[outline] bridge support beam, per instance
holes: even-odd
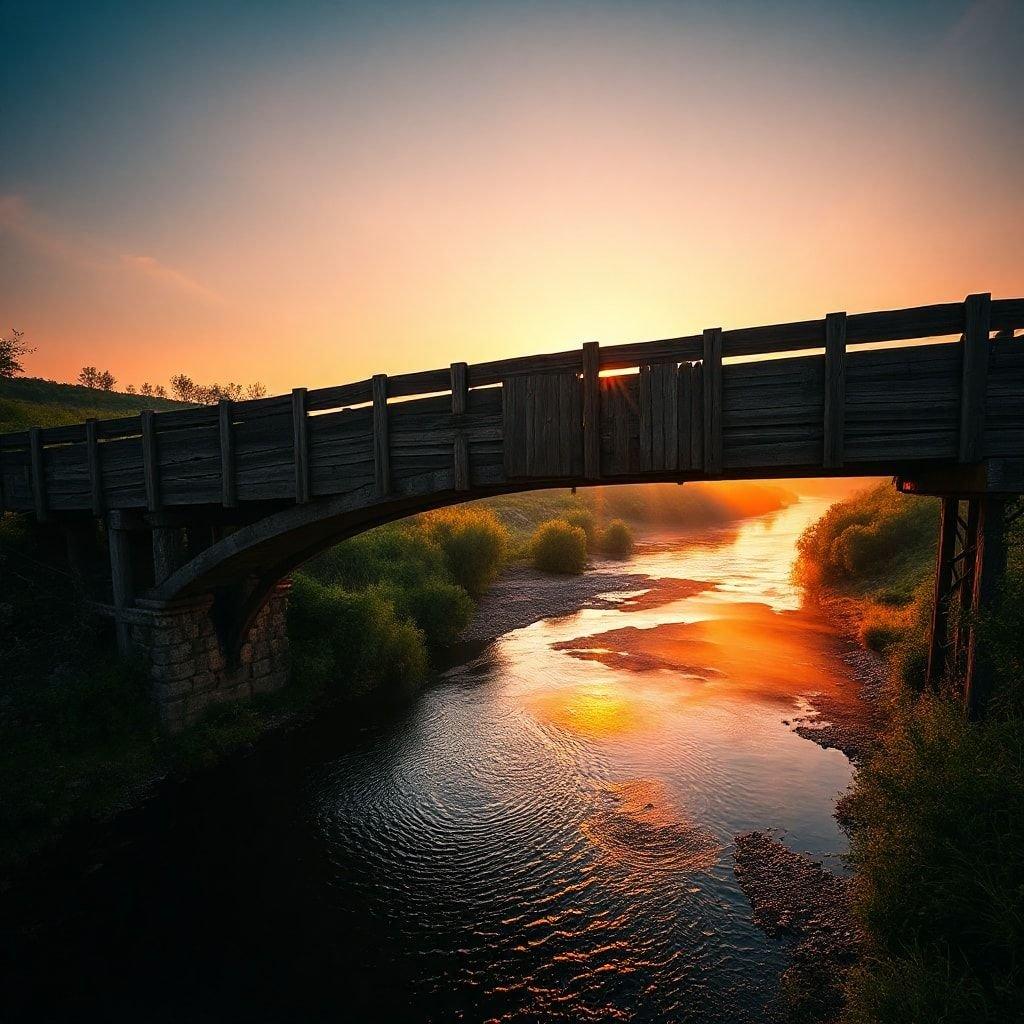
[[[150,677],[161,724],[170,732],[176,732],[197,720],[205,709],[214,704],[239,700],[281,689],[289,680],[290,658],[286,621],[290,580],[277,585],[255,618],[235,655],[226,650],[212,614],[214,597],[209,595],[167,603],[140,598],[121,615],[130,632],[130,646],[143,659]]]

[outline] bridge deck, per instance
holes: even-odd
[[[446,490],[643,479],[775,476],[789,474],[847,475],[1024,455],[1024,345],[1012,333],[1024,325],[1024,299],[995,300],[980,294],[962,302],[728,331],[637,344],[606,346],[420,372],[254,400],[22,432],[0,436],[0,509],[33,512],[41,519],[119,510],[301,502],[362,491],[383,499],[422,491],[425,477]],[[932,343],[874,349],[863,346],[924,339]]]

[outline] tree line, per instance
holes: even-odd
[[[170,378],[170,394],[164,385],[144,382],[140,385],[128,384],[124,387],[124,393],[159,398],[173,397],[179,401],[192,404],[213,404],[223,399],[234,400],[265,398],[268,389],[261,382],[255,382],[245,385],[236,382],[200,384],[184,373],[179,373]],[[12,329],[7,336],[0,337],[0,378],[12,378],[25,372],[21,359],[34,351],[24,339],[24,332]],[[100,369],[92,365],[82,367],[76,382],[83,387],[113,392],[118,382],[114,374],[108,369]]]

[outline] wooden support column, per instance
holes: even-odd
[[[600,455],[600,354],[598,342],[588,342],[583,345],[582,356],[583,380],[583,429],[584,473],[585,479],[594,480],[601,478]]]
[[[388,431],[387,374],[377,374],[372,377],[373,420],[372,421],[376,495],[383,497],[391,492],[390,454]]]
[[[710,328],[703,331],[703,395],[704,403],[703,414],[704,472],[709,475],[720,475],[723,468],[723,399],[722,376],[722,328]]]
[[[945,667],[945,658],[949,628],[949,607],[953,574],[953,560],[955,552],[959,500],[954,497],[943,497],[941,501],[939,535],[933,596],[933,605],[926,682],[936,692]]]
[[[470,474],[468,441],[463,425],[462,418],[466,415],[468,398],[467,379],[467,364],[463,362],[451,363],[450,371],[453,421],[454,425],[453,452],[453,465],[454,487],[455,491],[466,491],[470,489]]]
[[[144,477],[147,500],[147,507],[150,512],[158,511],[161,506],[159,479],[159,467],[154,418],[154,412],[150,410],[145,410],[140,413],[141,427],[141,437]]]
[[[222,506],[234,508],[237,504],[237,492],[233,422],[233,402],[229,399],[221,399],[218,404],[218,421],[221,475],[221,494]]]
[[[108,515],[108,539],[113,603],[115,611],[115,621],[118,650],[124,656],[130,655],[132,649],[130,629],[123,613],[132,603],[135,595],[134,572],[130,532],[125,527],[122,513],[115,511]]]
[[[837,468],[843,465],[846,378],[846,312],[836,312],[827,314],[825,324],[825,384],[824,407],[824,453],[823,464],[825,468]]]
[[[991,700],[995,682],[995,667],[987,650],[978,641],[978,620],[991,610],[998,596],[1007,564],[1007,548],[1005,532],[1005,498],[987,495],[980,499],[980,513],[978,525],[970,626],[964,694],[967,716],[974,721],[983,717]]]
[[[36,519],[41,522],[47,520],[47,505],[45,471],[43,448],[40,427],[34,426],[29,431],[32,489]]]
[[[987,384],[990,349],[989,335],[991,311],[991,296],[987,293],[968,296],[964,304],[965,327],[962,345],[963,355],[961,389],[961,408],[959,462],[975,462],[982,458]]]
[[[96,419],[88,419],[85,425],[85,443],[90,484],[91,503],[93,515],[98,517],[102,515],[104,510],[103,484],[98,443],[97,424]]]
[[[307,388],[295,388],[292,392],[293,450],[295,481],[295,499],[297,503],[307,503],[310,495],[310,478],[307,411],[306,402]]]

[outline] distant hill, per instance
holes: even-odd
[[[31,426],[55,426],[75,423],[90,418],[113,418],[136,413],[144,409],[165,410],[187,407],[185,402],[113,392],[33,378],[22,378],[0,379],[0,433],[25,429]]]

